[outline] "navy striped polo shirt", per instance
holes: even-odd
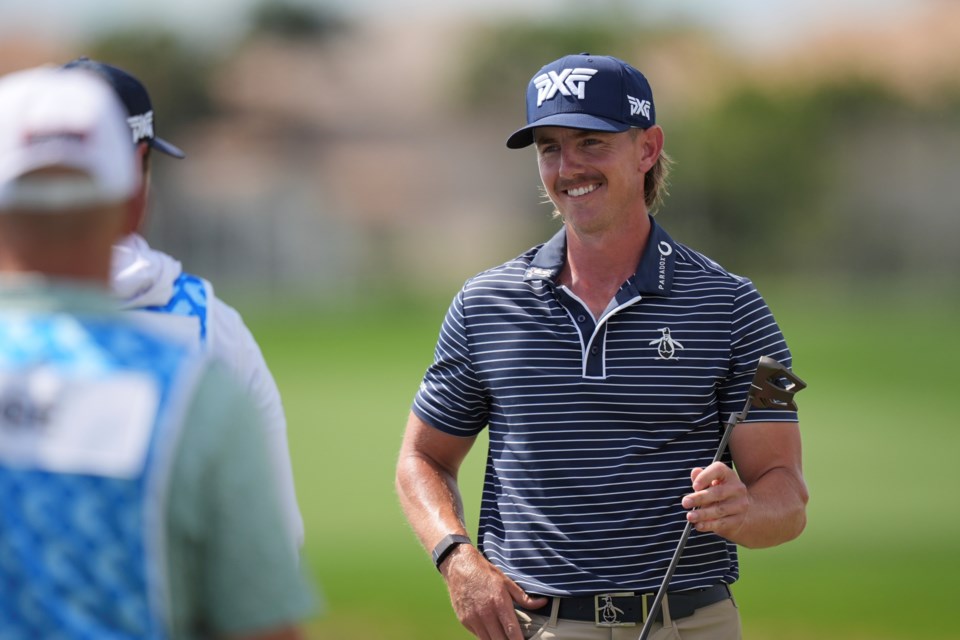
[[[760,355],[767,355],[791,367],[791,355],[772,314],[750,280],[729,273],[707,257],[671,239],[651,218],[652,231],[636,273],[624,283],[599,321],[569,291],[555,282],[566,258],[566,237],[563,228],[548,242],[467,281],[446,314],[432,363],[413,402],[414,414],[448,435],[470,437],[489,427],[489,446],[477,542],[486,557],[529,593],[564,596],[622,591],[652,592],[658,588],[686,522],[680,498],[691,491],[690,469],[711,463],[729,414],[741,410]],[[734,582],[738,576],[736,545],[714,534],[693,532],[671,583],[671,589],[689,589]],[[796,412],[753,408],[747,421],[796,422]]]

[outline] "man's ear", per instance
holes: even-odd
[[[637,137],[637,143],[639,147],[638,167],[642,173],[646,173],[652,168],[659,158],[664,146],[664,136],[662,128],[656,124],[640,132]]]
[[[139,230],[143,224],[145,219],[150,182],[149,159],[149,148],[146,142],[137,144],[136,155],[137,168],[141,168],[141,181],[136,191],[128,203],[124,231],[128,235]]]

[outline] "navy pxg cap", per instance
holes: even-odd
[[[513,133],[507,140],[507,147],[517,149],[532,145],[535,127],[554,126],[621,133],[633,127],[645,129],[655,124],[655,112],[651,87],[642,73],[622,60],[609,56],[597,56],[584,53],[564,57],[546,65],[531,79],[526,92],[527,125]]]
[[[108,82],[122,102],[128,113],[127,121],[132,133],[132,139],[134,144],[144,141],[155,149],[176,158],[184,158],[185,154],[182,150],[170,143],[154,135],[154,112],[148,92],[142,83],[128,72],[108,64],[82,57],[66,63],[63,68],[83,68],[97,73]]]

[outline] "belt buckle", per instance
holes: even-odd
[[[636,626],[636,622],[631,622],[620,620],[624,612],[615,605],[613,599],[621,597],[633,597],[637,594],[633,592],[618,592],[616,593],[601,594],[594,596],[595,606],[595,625],[598,627],[629,627]],[[647,606],[646,597],[642,598],[643,618],[645,621],[647,613]]]

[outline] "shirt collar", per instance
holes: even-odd
[[[0,309],[45,313],[71,312],[80,313],[109,313],[118,311],[118,302],[111,295],[105,284],[48,277],[33,273],[19,274],[6,274],[0,274]]]
[[[651,232],[634,277],[634,282],[639,294],[671,295],[677,245],[670,236],[659,226],[651,216]]]
[[[524,281],[537,280],[546,280],[554,283],[566,260],[566,227],[564,226],[549,240],[537,250],[524,274]]]
[[[677,245],[650,215],[651,229],[646,245],[634,276],[627,282],[640,294],[669,296],[671,294]],[[524,281],[545,280],[554,284],[566,260],[566,227],[559,230],[554,236],[537,250],[524,274]]]

